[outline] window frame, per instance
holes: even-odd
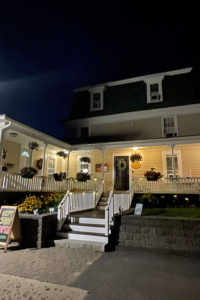
[[[153,78],[149,78],[145,80],[147,87],[147,103],[151,104],[154,103],[163,102],[163,96],[162,81],[164,77],[162,75],[161,77]],[[151,86],[155,84],[158,85],[158,93],[154,93],[158,95],[159,95],[159,99],[157,100],[152,100],[151,97]]]
[[[81,164],[87,164],[83,162],[83,163],[80,161],[80,157],[81,159],[82,155],[79,156],[78,156],[77,171],[77,172],[81,172],[81,168],[82,170],[81,165]],[[92,162],[88,163],[88,174],[91,174],[91,163]],[[91,155],[87,155],[88,158],[89,156],[91,160]],[[85,171],[84,173],[86,173]]]
[[[168,118],[173,118],[174,120],[174,132],[172,132],[173,136],[173,137],[177,137],[179,136],[178,133],[178,124],[177,115],[168,115],[161,117],[161,121],[162,135],[163,138],[168,138],[165,133],[164,120]]]
[[[90,95],[90,111],[96,111],[103,110],[104,106],[103,103],[104,105],[104,94],[105,86],[100,86],[102,87],[97,87],[89,89]],[[99,107],[94,107],[94,102],[96,101],[97,103],[97,100],[94,100],[94,96],[95,94],[99,94],[100,96],[99,103]]]
[[[178,171],[176,176],[182,177],[182,159],[181,150],[174,150],[174,155],[176,155],[177,159],[178,167]],[[167,176],[167,164],[166,159],[167,155],[172,157],[172,151],[168,150],[170,151],[162,151],[162,155],[163,169],[163,173],[166,178]]]

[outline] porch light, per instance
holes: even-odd
[[[177,198],[177,195],[173,195],[174,198]]]
[[[165,196],[161,196],[161,198],[165,198]]]
[[[189,198],[185,198],[185,200],[189,202]]]
[[[133,147],[133,150],[136,151],[137,151],[138,148],[137,147]]]

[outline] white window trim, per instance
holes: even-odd
[[[82,155],[78,156],[77,160],[78,158],[77,167],[77,173],[80,172],[80,168],[81,170],[80,166],[81,164],[80,159],[82,156],[86,156],[90,158],[91,160],[91,155]],[[87,164],[89,165],[88,174],[91,174],[91,163]]]
[[[178,131],[178,120],[177,115],[167,115],[169,116],[165,116],[161,117],[161,121],[162,135],[163,138],[166,138],[164,134],[164,119],[168,118],[172,118],[173,116],[174,120],[174,132],[175,132],[177,137],[179,136]]]
[[[178,163],[178,176],[181,177],[182,177],[182,161],[181,150],[174,150],[174,154],[177,155]],[[162,155],[163,169],[163,173],[165,177],[167,176],[167,172],[166,159],[166,155],[172,155],[172,151],[168,150],[170,151],[162,151]]]
[[[57,157],[49,154],[47,156],[47,174],[50,175],[54,175],[52,174],[56,173],[57,165]],[[48,172],[49,168],[49,160],[50,158],[55,160],[55,164],[54,173],[50,173]]]
[[[151,104],[152,103],[163,102],[163,96],[162,81],[164,77],[165,76],[160,76],[158,77],[154,77],[145,79],[145,80],[147,87],[147,103]],[[159,93],[160,97],[160,99],[155,101],[154,99],[152,102],[151,98],[150,91],[150,85],[152,85],[153,84],[158,84]]]
[[[104,104],[103,106],[104,98],[104,94],[105,86],[100,86],[102,87],[96,87],[89,89],[90,95],[90,111],[94,111],[103,110]],[[94,108],[93,105],[93,95],[96,93],[100,93],[100,107],[98,108]]]

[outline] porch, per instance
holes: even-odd
[[[182,177],[177,177],[173,178],[169,177],[167,178],[163,178],[159,179],[156,181],[149,181],[145,178],[134,178],[133,180],[134,188],[134,192],[137,193],[161,193],[166,194],[170,193],[185,194],[199,194],[200,192],[200,178],[198,177],[194,178]]]

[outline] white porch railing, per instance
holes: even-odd
[[[21,175],[13,173],[4,172],[0,172],[0,190],[13,191],[39,191],[41,190],[42,182],[42,178],[36,176],[31,179],[21,177]]]
[[[76,180],[70,180],[56,181],[53,179],[47,177],[43,177],[35,176],[32,179],[24,178],[19,174],[17,173],[12,173],[0,171],[0,190],[7,191],[42,191],[46,192],[55,191],[79,190],[90,191],[99,191],[102,181],[101,179],[96,180],[92,180],[85,182],[79,182]]]
[[[95,187],[99,189],[95,191],[77,192],[69,192],[69,189],[67,192],[58,207],[57,228],[57,230],[61,230],[62,227],[66,218],[70,213],[75,212],[87,210],[96,208],[96,206],[100,197],[103,192],[103,183],[101,180],[101,184],[95,185]]]
[[[111,227],[113,224],[113,219],[114,215],[118,213],[129,209],[131,205],[134,193],[134,186],[132,183],[130,190],[127,192],[121,193],[113,193],[113,191],[110,191],[108,200],[106,205],[105,212],[105,235],[108,236],[111,232]]]
[[[135,192],[148,193],[148,192],[157,193],[184,193],[199,194],[200,188],[200,177],[186,178],[181,177],[183,178],[177,177],[179,178],[164,178],[160,179],[157,181],[147,181],[146,178],[134,178],[134,180],[133,180]]]

